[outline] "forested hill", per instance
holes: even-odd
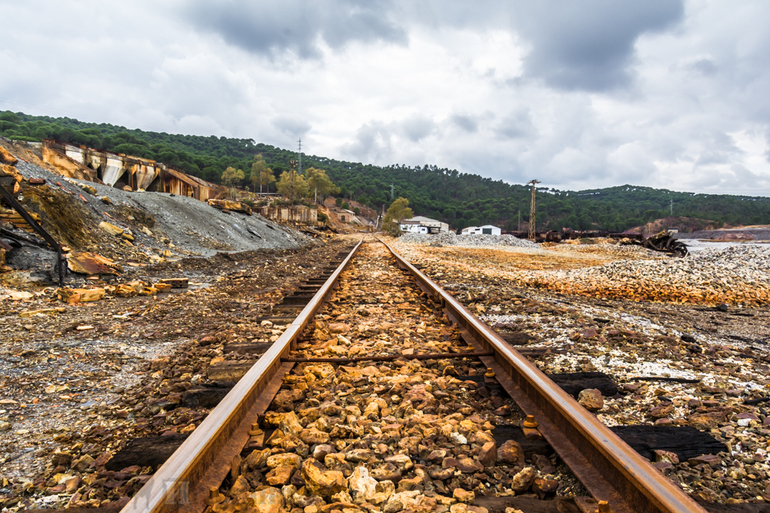
[[[433,166],[413,167],[394,165],[386,167],[334,160],[323,157],[302,154],[303,169],[312,166],[326,170],[328,175],[342,190],[341,195],[380,210],[391,202],[391,190],[395,197],[407,197],[415,213],[443,220],[455,228],[471,225],[496,224],[507,230],[516,230],[520,224],[525,227],[529,217],[530,189],[524,185],[513,185],[479,176]],[[222,172],[229,166],[244,169],[247,178],[254,155],[261,153],[277,176],[289,167],[289,160],[297,160],[297,153],[245,139],[181,135],[143,131],[107,124],[88,123],[68,118],[56,118],[0,111],[0,135],[12,139],[39,141],[44,138],[157,160],[209,181],[219,183]],[[770,198],[683,193],[645,187],[625,186],[574,192],[540,188],[537,194],[537,229],[602,229],[620,231],[664,217],[691,218],[690,224],[732,225],[770,224]]]

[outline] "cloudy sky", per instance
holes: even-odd
[[[0,0],[3,35],[0,47],[0,109],[175,133],[240,137],[294,150],[300,137],[305,153],[372,164],[436,165],[516,183],[538,178],[543,186],[571,190],[631,184],[687,191],[770,196],[770,1],[649,0],[634,2],[610,0],[439,0],[218,0],[177,0],[116,2],[100,0]]]

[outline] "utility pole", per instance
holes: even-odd
[[[535,206],[536,192],[536,184],[541,183],[540,181],[534,179],[526,184],[532,186],[531,200],[529,232],[529,239],[533,241],[535,240],[536,229],[535,216],[536,210]]]
[[[302,162],[301,158],[302,154],[301,147],[301,139],[300,137],[298,141],[299,149],[299,158],[298,156],[299,162],[299,168],[298,172],[301,176],[302,172]]]

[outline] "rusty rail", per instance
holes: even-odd
[[[474,345],[476,351],[494,351],[495,357],[481,357],[482,361],[495,371],[497,379],[526,414],[535,416],[543,436],[597,500],[608,502],[613,513],[664,513],[685,512],[702,513],[706,511],[584,408],[508,344],[494,331],[423,273],[385,244],[397,260],[399,266],[410,271],[424,291],[441,302],[451,320],[458,324],[464,337]]]
[[[234,457],[238,455],[248,439],[248,431],[252,422],[256,422],[259,414],[265,412],[280,387],[282,378],[293,366],[292,362],[282,363],[281,359],[286,357],[297,339],[336,286],[340,274],[345,269],[360,246],[362,240],[353,249],[281,336],[255,364],[181,446],[171,456],[121,511],[121,513],[156,512],[179,512],[204,511],[210,488],[219,486],[229,471]]]

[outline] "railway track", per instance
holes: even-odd
[[[507,505],[527,511],[698,512],[705,511],[497,335],[417,269],[378,242],[359,243],[322,282],[309,283],[275,309],[273,321],[288,320],[284,332],[122,511],[252,511],[247,504],[256,502],[259,511],[300,508],[306,512],[349,511],[482,511],[480,507],[503,511]]]

